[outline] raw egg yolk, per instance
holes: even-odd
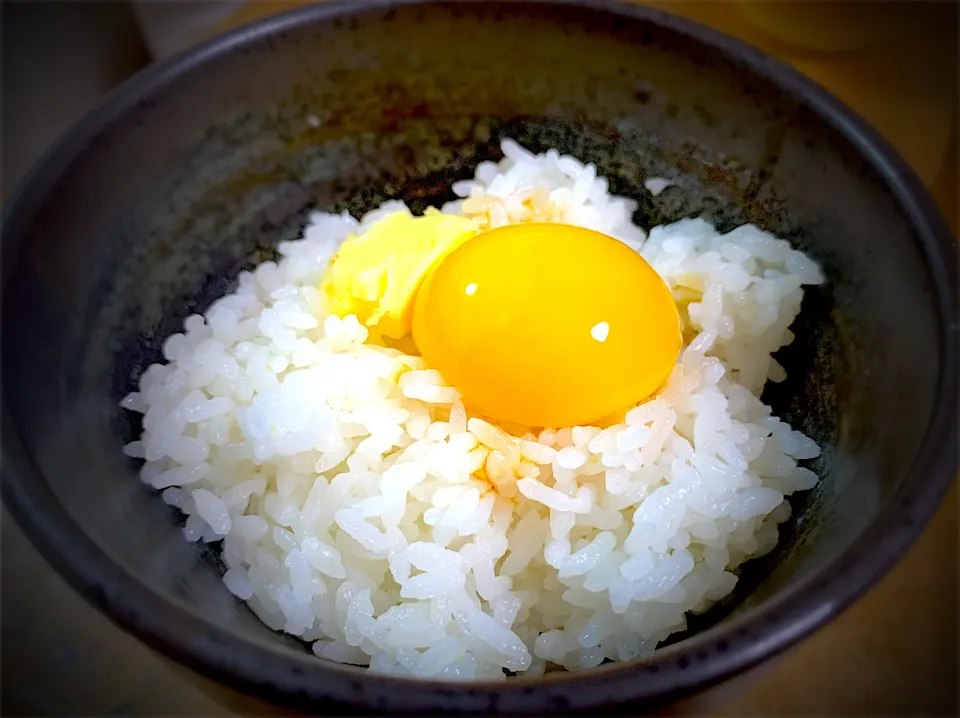
[[[424,359],[461,393],[465,401],[492,418],[530,427],[558,427],[582,425],[601,420],[650,396],[666,381],[681,349],[681,324],[669,287],[636,251],[615,239],[593,231],[566,225],[536,223],[503,227],[477,235],[446,256],[423,281],[413,311],[413,337]]]

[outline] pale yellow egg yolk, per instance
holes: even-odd
[[[678,312],[668,287],[651,266],[631,248],[606,235],[573,226],[557,224],[526,224],[499,228],[474,236],[445,257],[420,285],[413,311],[413,338],[424,359],[464,396],[465,400],[494,419],[532,427],[560,427],[590,424],[651,396],[668,378],[681,347],[681,327]]]
[[[345,241],[331,260],[319,285],[329,312],[341,317],[351,314],[381,337],[399,339],[410,334],[413,307],[417,290],[422,279],[437,262],[478,232],[477,224],[464,217],[443,214],[432,208],[419,218],[399,211],[380,220],[363,233],[352,236]]]

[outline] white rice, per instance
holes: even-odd
[[[188,541],[222,542],[226,586],[269,626],[309,640],[317,656],[389,673],[459,679],[501,679],[506,671],[535,676],[552,664],[575,670],[648,654],[670,634],[685,628],[685,614],[704,611],[735,588],[738,565],[771,550],[790,511],[785,495],[812,488],[818,479],[796,462],[819,455],[817,444],[779,420],[757,398],[764,384],[786,375],[770,354],[793,339],[788,328],[800,308],[802,285],[824,281],[816,264],[788,244],[748,224],[722,236],[703,220],[685,220],[645,232],[631,223],[633,202],[610,195],[594,167],[552,151],[536,156],[507,140],[501,164],[482,163],[473,180],[454,187],[464,199],[443,209],[478,216],[487,227],[540,218],[583,225],[616,237],[639,250],[672,287],[685,323],[686,346],[664,391],[609,428],[565,427],[517,438],[465,412],[456,392],[418,358],[364,343],[368,332],[352,317],[325,316],[318,286],[326,262],[345,238],[404,205],[391,202],[362,219],[315,213],[301,240],[280,245],[282,260],[241,275],[238,287],[164,343],[165,364],[151,365],[121,406],[144,414],[142,437],[126,446],[127,455],[145,459],[140,476],[188,517],[183,532]]]
[[[652,177],[644,181],[644,187],[655,197],[662,193],[666,189],[677,184],[675,181],[669,179],[658,177]]]

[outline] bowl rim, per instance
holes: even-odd
[[[641,700],[651,706],[683,697],[742,672],[787,649],[844,610],[884,576],[920,534],[953,481],[957,466],[957,405],[959,364],[958,353],[957,249],[954,238],[922,182],[886,139],[833,95],[792,67],[741,41],[688,19],[621,0],[506,0],[517,5],[562,5],[648,23],[691,39],[775,85],[839,132],[876,172],[912,224],[931,279],[941,346],[936,402],[921,447],[885,506],[858,538],[832,562],[784,594],[643,659],[576,673],[558,673],[504,682],[457,683],[367,674],[364,669],[324,662],[265,640],[244,639],[193,614],[186,606],[143,585],[83,532],[54,494],[18,436],[13,419],[4,405],[2,438],[3,500],[41,554],[81,595],[123,629],[184,664],[243,692],[280,703],[319,710],[323,705],[424,713],[429,711],[503,713],[581,710]],[[255,21],[164,60],[127,79],[66,133],[39,159],[3,209],[3,287],[27,227],[41,203],[75,158],[119,117],[193,69],[229,55],[253,43],[305,25],[410,5],[477,4],[475,0],[329,0]]]

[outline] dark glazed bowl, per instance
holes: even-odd
[[[922,529],[951,481],[957,462],[957,257],[951,236],[915,175],[873,131],[811,82],[749,47],[677,18],[615,2],[327,2],[243,29],[135,77],[70,132],[35,169],[5,216],[3,243],[4,495],[45,556],[96,606],[143,640],[204,673],[264,698],[317,711],[542,713],[599,708],[636,712],[708,686],[780,652],[842,610],[885,573]],[[271,632],[221,586],[215,553],[183,542],[173,512],[141,484],[119,448],[137,429],[116,405],[182,319],[227,289],[240,269],[271,255],[277,241],[295,236],[311,208],[364,211],[390,197],[404,198],[417,209],[449,199],[449,182],[467,176],[480,160],[498,157],[498,139],[507,134],[536,149],[554,146],[597,164],[615,191],[640,200],[636,221],[646,225],[702,214],[726,229],[749,220],[790,239],[824,264],[830,284],[808,294],[793,343],[779,357],[791,376],[764,397],[780,413],[827,447],[813,467],[824,478],[819,488],[798,499],[776,553],[747,565],[735,595],[650,659],[502,684],[466,685],[379,677],[314,658],[300,642]],[[676,177],[679,184],[653,199],[641,185],[650,176]]]

